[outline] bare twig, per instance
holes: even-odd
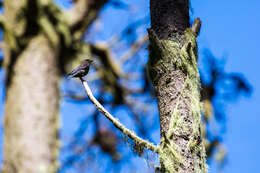
[[[56,32],[55,28],[47,17],[48,16],[41,16],[39,20],[39,24],[43,30],[44,32],[47,36],[51,43],[55,46],[57,46],[59,43],[59,38]]]
[[[5,19],[3,15],[0,15],[0,26],[3,30],[5,23]]]
[[[120,64],[126,63],[125,62],[139,51],[144,45],[145,44],[148,42],[148,36],[146,35],[144,36],[133,44],[129,50],[124,54],[120,60]]]
[[[67,21],[73,33],[74,31],[78,32],[77,35],[79,34],[81,36],[85,33],[89,26],[97,17],[100,10],[104,5],[104,4],[108,2],[107,0],[77,0],[72,8],[67,12],[67,17],[68,15]],[[82,37],[77,37],[80,38]]]
[[[116,77],[128,78],[127,77],[127,75],[121,72],[121,66],[114,61],[112,57],[110,48],[109,46],[105,44],[99,43],[100,44],[90,45],[90,46],[92,53],[98,56],[102,62],[105,67],[102,68],[107,68],[111,69],[112,73],[116,75]]]
[[[78,0],[75,4],[70,10],[67,15],[68,15],[68,24],[71,26],[73,26],[77,24],[83,20],[86,16],[89,9],[89,1],[87,0]]]
[[[89,98],[91,101],[102,114],[106,116],[106,118],[110,120],[114,125],[116,127],[124,134],[130,138],[135,141],[136,144],[142,146],[147,149],[157,153],[159,152],[159,148],[160,147],[156,146],[148,141],[144,140],[139,137],[132,131],[128,129],[122,124],[120,123],[118,119],[117,119],[106,110],[96,99],[93,95],[87,83],[84,79],[80,78],[81,81]]]
[[[198,36],[200,32],[201,25],[201,21],[200,18],[196,18],[193,24],[192,25],[192,30],[196,37],[197,36]]]
[[[0,41],[0,50],[2,50],[3,51],[6,45],[5,44],[3,41]]]

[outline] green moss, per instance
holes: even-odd
[[[191,169],[196,173],[202,173],[206,172],[205,159],[205,152],[201,136],[200,125],[200,115],[201,111],[200,104],[200,79],[197,64],[197,45],[195,36],[191,29],[187,29],[182,37],[183,43],[171,40],[159,40],[156,35],[152,30],[149,30],[150,46],[150,58],[147,66],[149,75],[156,90],[162,76],[164,77],[173,70],[180,70],[185,76],[185,80],[182,86],[182,88],[177,98],[174,98],[175,102],[175,105],[170,116],[169,128],[165,136],[162,137],[161,142],[160,155],[159,157],[161,165],[161,172],[178,172],[179,168],[186,170],[191,170],[190,162],[188,158],[186,158],[184,153],[192,154],[194,165],[194,169]],[[190,107],[189,111],[181,115],[179,110],[183,104],[183,99],[186,99],[187,103]],[[185,148],[178,143],[175,139],[181,136],[187,140],[187,143],[184,142]],[[168,119],[162,119],[162,121],[166,121]]]

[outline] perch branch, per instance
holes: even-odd
[[[106,118],[110,120],[114,125],[116,127],[124,134],[130,138],[135,141],[135,143],[142,146],[147,149],[157,153],[159,152],[159,147],[147,141],[142,139],[139,137],[132,131],[128,129],[122,124],[120,123],[118,119],[117,119],[106,110],[96,99],[93,95],[90,88],[89,87],[87,83],[84,79],[80,78],[81,81],[88,96],[91,101],[102,114],[106,116]]]

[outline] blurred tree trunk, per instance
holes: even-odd
[[[23,0],[19,1],[5,0],[3,3],[4,11],[4,15],[0,17],[0,22],[4,35],[4,66],[6,73],[6,93],[4,123],[4,161],[2,171],[4,173],[52,173],[58,170],[59,137],[58,133],[59,127],[59,82],[61,77],[65,72],[66,63],[73,58],[77,59],[78,54],[82,54],[83,36],[88,27],[96,17],[101,7],[105,4],[106,0],[89,1],[83,0],[76,1],[72,9],[67,12],[63,12],[50,0]]]
[[[161,172],[198,173],[206,172],[205,155],[205,151],[204,144],[201,133],[200,98],[200,79],[197,64],[197,48],[196,39],[197,31],[190,28],[189,19],[189,0],[150,0],[151,20],[151,28],[148,30],[150,42],[150,56],[148,64],[148,72],[154,86],[158,101],[160,121],[161,147],[160,154]]]
[[[31,40],[27,48],[18,56],[13,68],[13,72],[10,83],[7,87],[7,91],[5,109],[4,130],[5,128],[4,145],[4,159],[3,172],[7,173],[18,172],[30,173],[31,172],[55,172],[58,166],[57,161],[59,146],[58,136],[59,116],[59,94],[58,85],[59,79],[57,65],[56,54],[44,36],[40,35]]]
[[[5,17],[8,22],[8,28],[4,34],[4,41],[6,44],[4,63],[6,71],[6,97],[5,106],[4,129],[4,156],[3,173],[26,173],[55,172],[58,167],[57,160],[59,148],[58,134],[59,118],[59,91],[58,86],[59,82],[59,78],[57,62],[57,53],[51,45],[45,35],[37,31],[39,33],[27,33],[32,35],[27,42],[25,47],[21,46],[20,40],[13,40],[15,45],[10,44],[10,37],[16,37],[25,38],[25,31],[26,27],[31,27],[22,22],[18,21],[19,15],[21,15],[24,1],[10,1],[4,1]],[[34,32],[32,28],[30,28],[30,32]],[[32,16],[34,11],[31,8]]]

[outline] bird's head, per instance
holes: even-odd
[[[81,62],[83,63],[92,64],[93,62],[93,60],[91,59],[85,59]]]

